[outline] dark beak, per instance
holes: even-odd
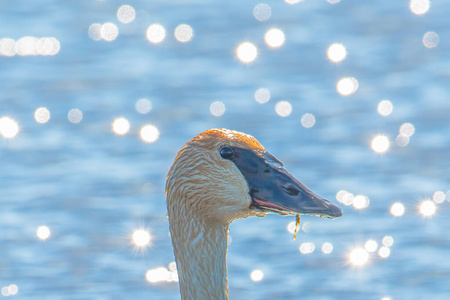
[[[252,201],[251,208],[265,212],[273,212],[281,214],[304,214],[313,215],[330,218],[336,218],[342,216],[342,210],[337,206],[325,199],[316,195],[286,170],[282,163],[267,151],[263,152],[239,148],[233,148],[234,154],[233,161],[243,174],[248,184]]]

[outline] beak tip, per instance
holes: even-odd
[[[329,205],[329,215],[334,218],[337,218],[342,216],[343,214],[342,209],[336,205],[329,203],[332,205]]]

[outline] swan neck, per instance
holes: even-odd
[[[181,294],[183,300],[194,299],[209,299],[228,300],[227,268],[226,263],[227,243],[229,224],[208,223],[204,220],[195,217],[189,218],[184,218],[183,222],[180,222],[180,218],[171,219],[169,213],[171,236],[177,265]]]

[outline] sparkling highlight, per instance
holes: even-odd
[[[252,281],[257,282],[261,281],[263,279],[264,275],[263,271],[261,270],[256,269],[254,270],[250,273],[250,277]]]
[[[13,119],[7,116],[3,117],[0,117],[0,135],[1,135],[6,139],[12,139],[16,137],[19,132],[19,126],[17,122]]]
[[[132,242],[138,247],[145,247],[149,245],[151,241],[151,237],[150,232],[144,229],[137,229],[139,230],[135,230],[132,235]]]
[[[249,42],[242,42],[236,49],[236,54],[238,59],[242,62],[247,64],[252,62],[256,59],[258,54],[258,50],[255,45]]]
[[[130,124],[128,120],[123,117],[122,117],[115,119],[112,124],[112,129],[115,134],[119,135],[123,135],[127,134],[130,128]]]
[[[434,215],[436,213],[436,209],[437,209],[436,205],[433,201],[429,200],[425,200],[421,202],[419,206],[419,213],[426,217],[430,217]]]
[[[267,45],[272,48],[277,48],[281,47],[284,43],[285,41],[285,37],[284,32],[279,29],[275,28],[272,28],[266,32],[264,38]]]
[[[405,209],[404,205],[402,203],[398,202],[397,202],[391,205],[390,212],[393,216],[398,217],[400,217],[404,215]]]
[[[166,36],[166,31],[164,27],[162,25],[158,24],[151,24],[147,29],[146,33],[146,37],[149,42],[153,44],[159,44],[163,42]]]
[[[361,267],[369,262],[369,254],[365,249],[361,248],[356,248],[351,251],[349,256],[349,260],[351,264],[357,267]]]
[[[358,82],[355,78],[351,77],[344,77],[346,78],[341,78],[337,83],[336,88],[338,93],[343,96],[348,96],[354,93],[355,93],[358,88]]]
[[[39,226],[36,231],[36,236],[39,238],[37,239],[43,240],[43,241],[48,239],[50,237],[51,233],[51,232],[48,226],[42,225],[43,226]]]
[[[153,125],[149,124],[147,124],[142,127],[140,131],[140,136],[141,140],[147,143],[152,143],[158,140],[159,138],[160,133],[157,127]]]
[[[341,62],[342,61],[346,58],[347,54],[346,49],[342,44],[338,43],[333,43],[335,44],[331,44],[327,50],[327,56],[329,60],[335,63]]]
[[[390,146],[390,142],[388,138],[384,135],[378,135],[374,137],[371,142],[371,147],[374,152],[382,154],[386,152],[389,148]]]

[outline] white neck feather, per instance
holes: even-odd
[[[193,299],[198,300],[207,299],[228,300],[227,268],[226,264],[227,242],[229,224],[208,223],[202,220],[185,216],[182,218],[175,218],[170,220],[170,230],[178,271],[181,294],[183,300],[189,300]]]

